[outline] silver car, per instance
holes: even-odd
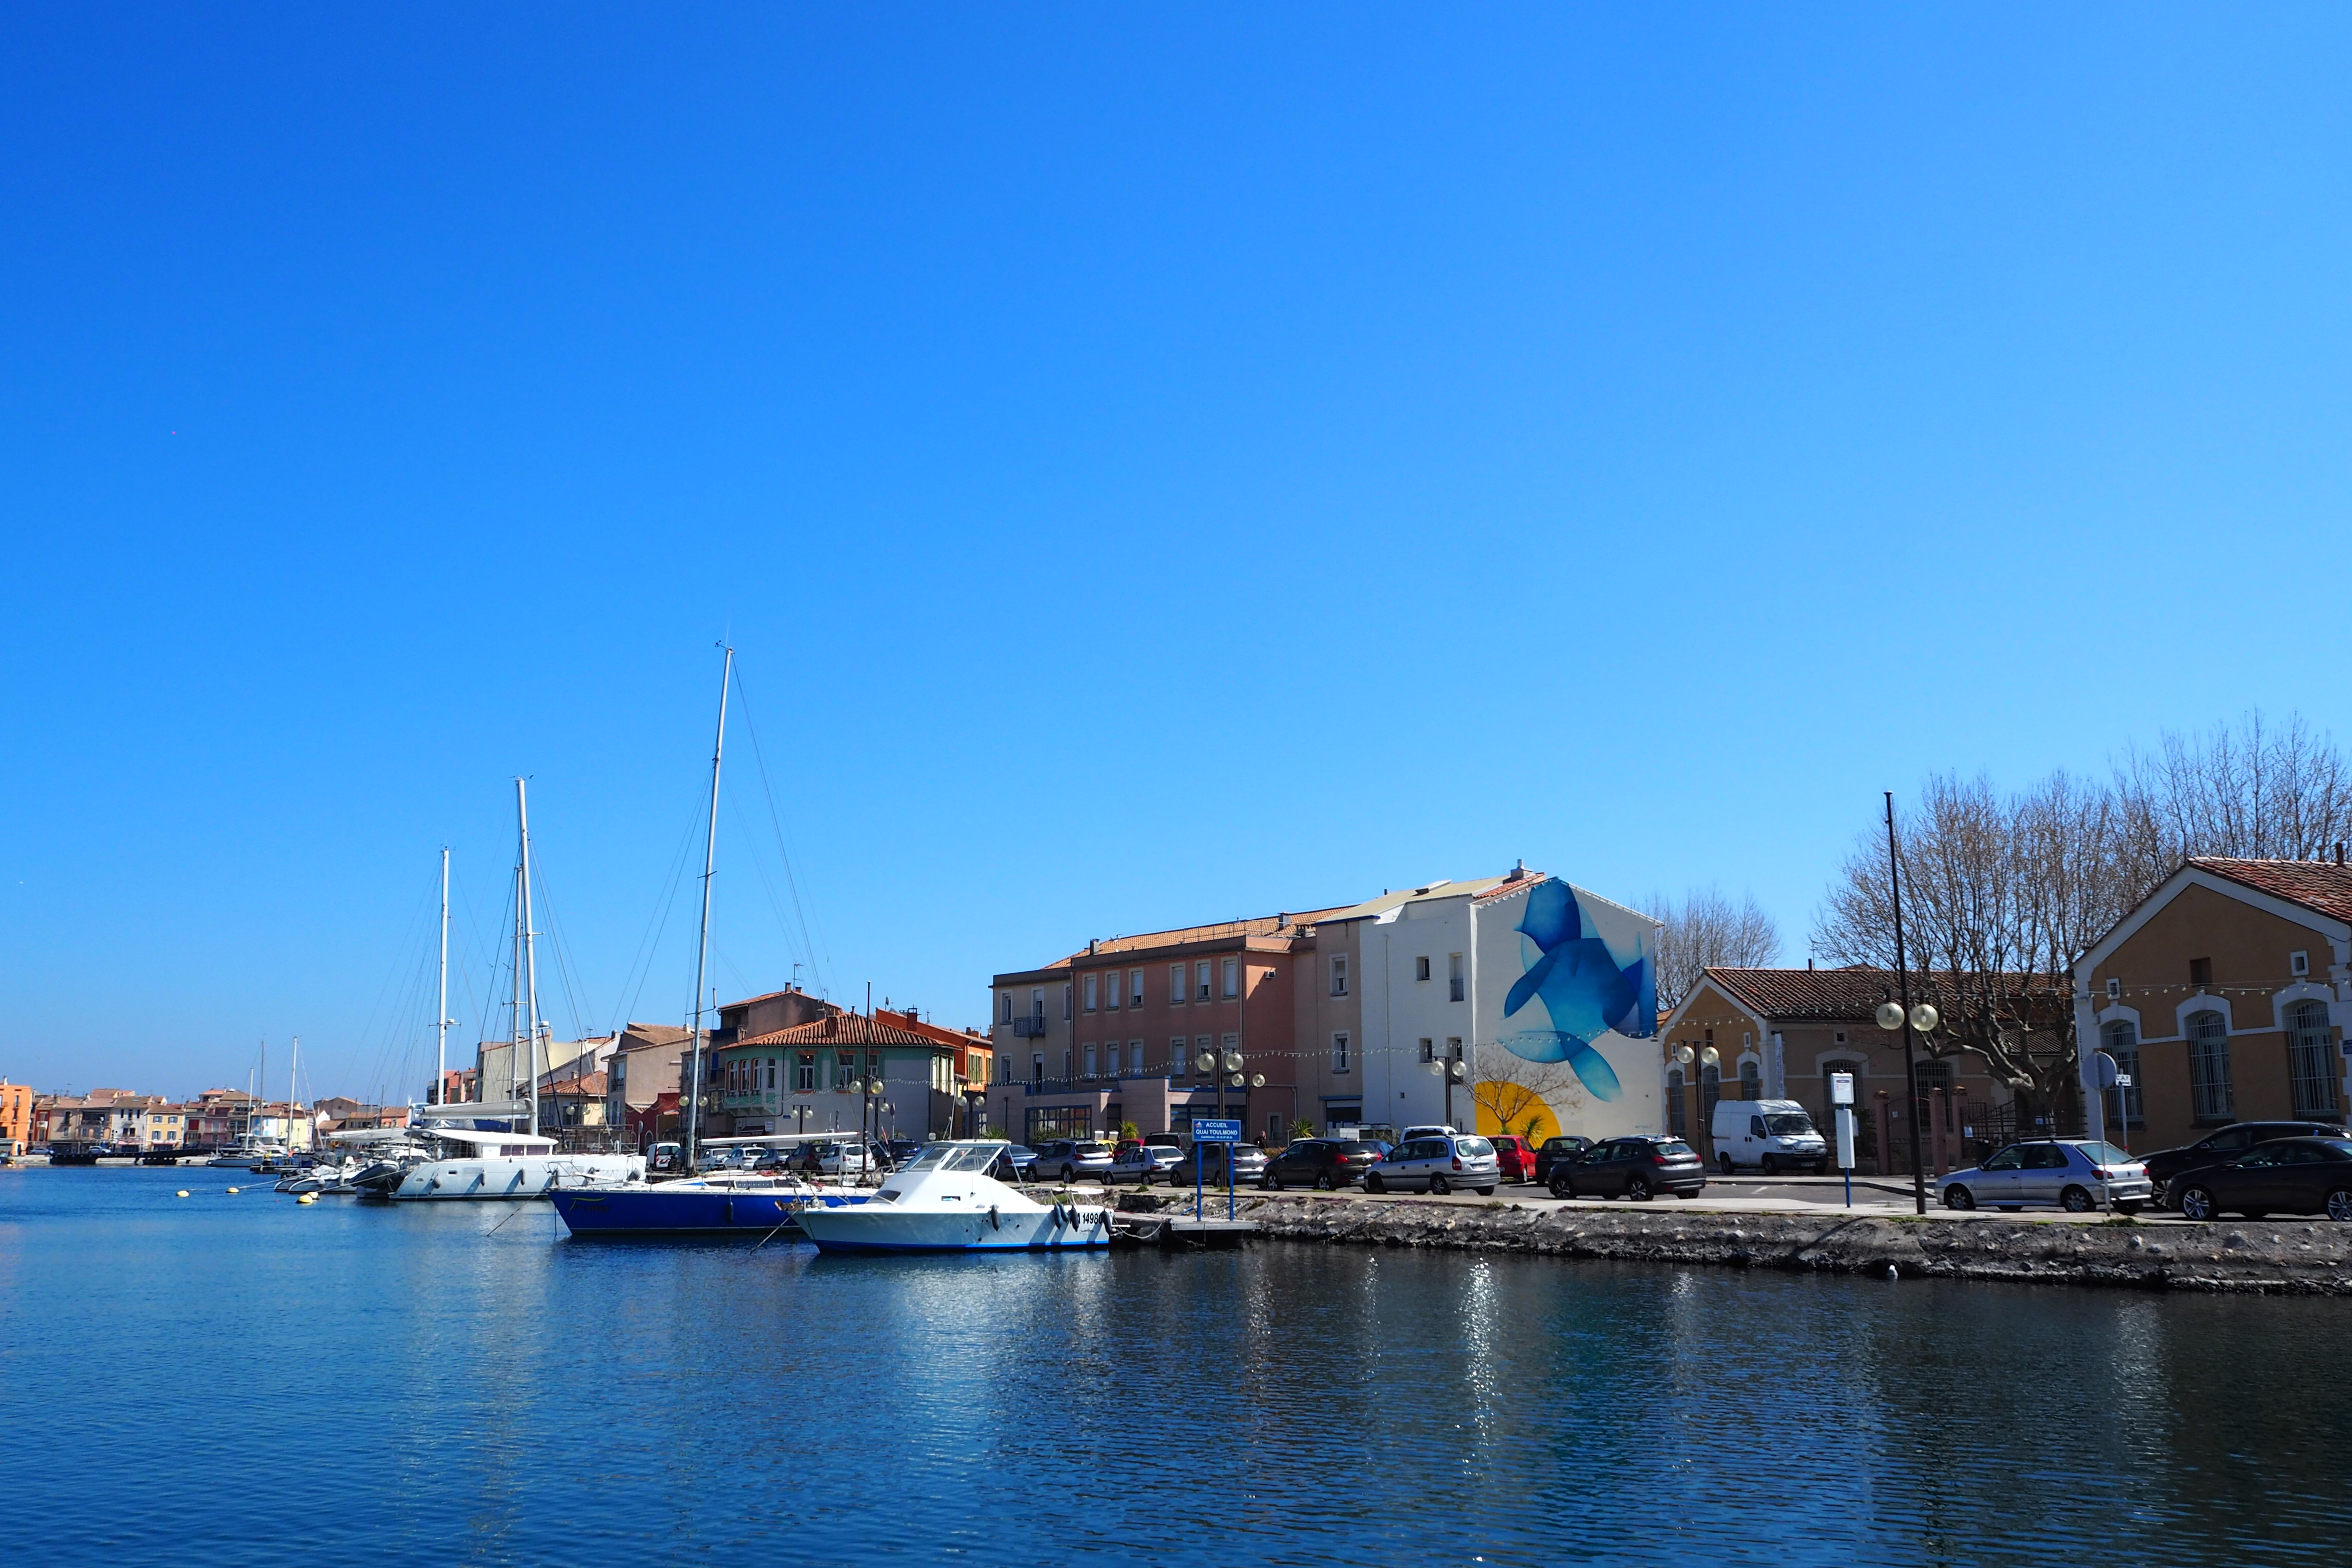
[[[1073,1182],[1083,1177],[1108,1178],[1114,1163],[1111,1150],[1102,1142],[1087,1140],[1055,1140],[1038,1145],[1032,1173],[1038,1180]]]
[[[1420,1190],[1441,1195],[1459,1187],[1474,1190],[1482,1195],[1493,1195],[1501,1181],[1500,1161],[1490,1141],[1483,1136],[1456,1134],[1408,1139],[1367,1170],[1362,1182],[1366,1191],[1376,1194],[1392,1190]]]
[[[2143,1165],[2127,1152],[2104,1142],[2078,1139],[2030,1141],[2007,1145],[1976,1167],[1952,1173],[1940,1180],[1939,1194],[1945,1207],[1963,1211],[1990,1206],[2012,1211],[2030,1205],[2053,1205],[2072,1213],[2092,1213],[2104,1202],[2117,1214],[2129,1215],[2152,1199],[2153,1188]]]
[[[1105,1181],[1133,1180],[1145,1186],[1168,1174],[1182,1160],[1182,1150],[1173,1146],[1138,1143],[1128,1146],[1115,1155],[1111,1167],[1104,1175]]]

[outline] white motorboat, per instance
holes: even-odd
[[[475,1131],[436,1127],[424,1131],[422,1136],[440,1145],[436,1156],[409,1166],[389,1195],[400,1201],[530,1199],[543,1196],[551,1188],[643,1183],[646,1165],[643,1154],[561,1152],[556,1140],[526,1133]]]
[[[868,1202],[853,1206],[805,1208],[798,1215],[802,1229],[821,1250],[853,1252],[936,1252],[1057,1250],[1108,1247],[1113,1219],[1109,1207],[1062,1199],[1042,1203],[988,1173],[1011,1145],[1001,1139],[931,1142],[905,1168],[888,1177]]]

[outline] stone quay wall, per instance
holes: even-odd
[[[1685,1210],[1669,1202],[1637,1207],[1525,1206],[1509,1201],[1249,1194],[1239,1197],[1236,1218],[1256,1221],[1263,1235],[1298,1242],[1512,1252],[1571,1258],[1916,1278],[2072,1284],[2142,1289],[2352,1296],[2352,1226],[2315,1219],[2194,1225],[2017,1218],[2005,1215],[1898,1216]],[[1192,1195],[1121,1194],[1119,1208],[1139,1213],[1190,1208]]]

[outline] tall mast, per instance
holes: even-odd
[[[430,1100],[434,1103],[441,1103],[446,1096],[446,1037],[449,1020],[446,1016],[446,969],[449,920],[448,885],[449,874],[449,851],[446,845],[441,854],[441,886],[438,997],[436,1006],[436,1073]]]
[[[539,1067],[540,1024],[536,1000],[535,932],[532,929],[530,893],[530,859],[524,779],[517,777],[520,847],[520,910],[524,995],[527,999],[529,1037],[527,1047],[530,1115],[529,1131],[535,1137],[541,1133],[537,1091]]]
[[[293,1151],[293,1132],[299,1065],[299,1036],[292,1037],[292,1059],[289,1068],[289,1111],[287,1121],[287,1149],[289,1159]]]
[[[521,830],[519,825],[519,853],[513,906],[512,969],[513,992],[510,1011],[510,1043],[509,1058],[506,1101],[510,1105],[520,1099],[517,1079],[525,1048],[524,958],[526,918],[523,884],[524,858],[521,852]],[[522,784],[518,778],[519,824],[520,819]],[[489,1089],[486,1083],[480,1090],[486,1100]]]
[[[706,979],[712,879],[715,868],[715,840],[728,689],[731,679],[732,648],[724,649],[721,690],[712,765],[706,853],[691,1036],[690,1095],[688,1100],[685,1155],[688,1171],[694,1170],[698,1127],[698,1109],[703,1073],[704,1040],[704,987]]]

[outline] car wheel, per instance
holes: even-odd
[[[1338,1183],[1328,1172],[1318,1174],[1314,1184],[1315,1190],[1328,1191],[1338,1191]]]
[[[1728,1177],[1734,1173],[1734,1165],[1731,1158],[1727,1152],[1718,1152],[1717,1160],[1720,1174]]]
[[[1364,1188],[1369,1194],[1381,1194],[1385,1193],[1385,1182],[1378,1173],[1367,1173],[1364,1179]]]
[[[1450,1185],[1444,1176],[1433,1173],[1430,1179],[1428,1190],[1432,1195],[1444,1195],[1450,1193]]]
[[[2143,1205],[2137,1200],[2116,1200],[2110,1205],[2116,1214],[2127,1216],[2136,1214]]]
[[[1943,1206],[1958,1212],[1968,1212],[1976,1209],[1976,1201],[1972,1193],[1963,1185],[1954,1184],[1947,1187],[1942,1195]]]
[[[1626,1196],[1633,1201],[1641,1202],[1648,1201],[1652,1195],[1652,1188],[1647,1178],[1638,1174],[1629,1177],[1626,1185]]]
[[[2061,1205],[2067,1213],[2080,1214],[2093,1212],[2096,1209],[2096,1200],[2088,1190],[2079,1185],[2069,1185],[2062,1192]]]
[[[1768,1176],[1777,1176],[1780,1173],[1780,1165],[1777,1157],[1768,1153],[1761,1160],[1762,1173]]]
[[[1076,1173],[1074,1167],[1066,1165],[1063,1168],[1062,1179],[1065,1184],[1074,1183],[1076,1179]]]
[[[1262,1179],[1262,1184],[1270,1190],[1278,1191],[1283,1190],[1283,1182],[1274,1169],[1270,1168]]]
[[[1493,1196],[1498,1188],[1490,1185],[1475,1189],[1480,1196]]]
[[[1549,1190],[1555,1198],[1563,1199],[1572,1199],[1576,1195],[1573,1182],[1559,1176],[1553,1176],[1549,1184]]]
[[[2195,1221],[2210,1221],[2219,1213],[2213,1194],[2208,1189],[2195,1184],[2185,1189],[2180,1193],[2179,1206],[2183,1217]]]

